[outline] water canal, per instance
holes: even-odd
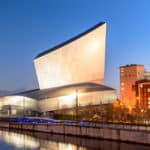
[[[70,136],[57,135],[44,133],[36,132],[22,132],[14,131],[2,130],[1,128],[0,133],[0,150],[149,150],[150,148],[150,146],[143,145],[130,143],[126,143],[113,141],[102,140],[86,138],[82,138]]]

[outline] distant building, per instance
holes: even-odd
[[[131,108],[135,107],[136,104],[138,99],[139,99],[139,95],[140,93],[140,97],[141,96],[145,93],[141,93],[142,91],[139,92],[139,84],[141,87],[141,82],[143,86],[147,83],[144,82],[147,82],[150,78],[150,73],[148,72],[144,72],[144,65],[136,64],[130,64],[132,65],[121,66],[120,69],[120,95],[121,103],[127,107],[131,107]],[[140,103],[142,106],[146,106],[143,98],[141,97],[140,98]]]
[[[121,66],[120,69],[120,97],[122,104],[123,104],[129,107],[133,107],[136,103],[136,100],[134,90],[135,82],[138,80],[143,79],[144,75],[144,67],[143,65],[131,64],[132,65]]]
[[[144,72],[144,79],[146,79],[150,80],[150,72]]]

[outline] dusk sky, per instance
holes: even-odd
[[[0,0],[0,90],[26,90],[36,88],[37,84],[33,61],[33,58],[39,53],[77,35],[90,28],[101,21],[107,22],[106,54],[106,63],[105,82],[107,85],[118,89],[119,85],[119,66],[129,64],[144,64],[147,71],[150,71],[150,0]]]

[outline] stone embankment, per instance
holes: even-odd
[[[51,133],[58,134],[68,135],[84,137],[96,138],[103,139],[107,139],[121,141],[138,143],[145,144],[150,144],[150,126],[146,126],[130,125],[120,125],[114,124],[94,123],[88,123],[84,125],[74,125],[54,124],[37,124],[25,123],[21,124],[17,123],[7,123],[1,122],[0,125],[1,128],[5,128],[21,130],[34,131]]]

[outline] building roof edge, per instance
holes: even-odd
[[[38,54],[34,59],[36,59],[47,54],[48,53],[54,51],[59,48],[65,46],[65,45],[70,43],[79,38],[87,34],[95,29],[100,26],[101,26],[107,22],[101,22],[99,23],[87,30],[83,32],[72,38],[70,38],[70,39],[55,46],[49,49],[45,50],[45,51]]]

